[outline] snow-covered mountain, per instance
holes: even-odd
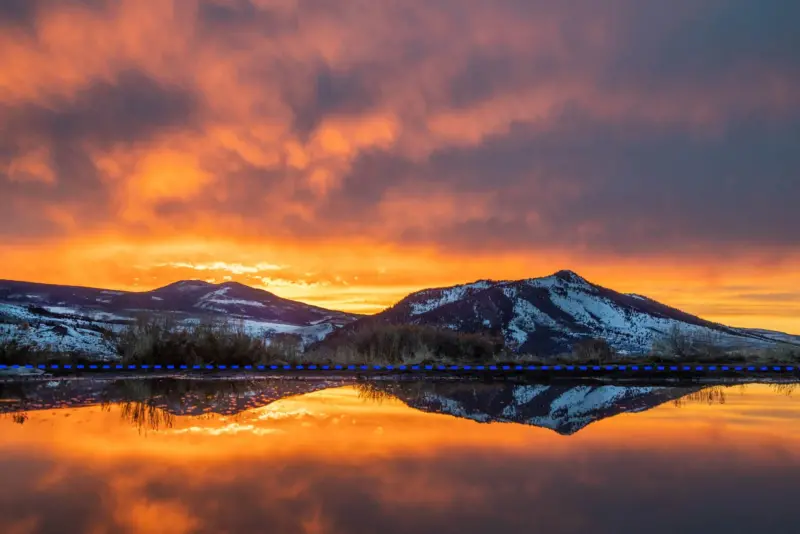
[[[338,311],[329,310],[279,297],[269,292],[234,282],[211,284],[203,281],[192,280],[177,282],[155,290],[143,292],[129,292],[90,288],[11,281],[0,281],[0,323],[5,319],[6,325],[0,324],[0,333],[9,332],[12,327],[9,323],[16,323],[14,334],[41,345],[47,345],[68,351],[77,351],[105,355],[113,353],[113,348],[103,331],[122,328],[141,314],[173,314],[178,321],[189,322],[210,318],[224,318],[239,322],[252,336],[267,337],[277,334],[293,334],[299,336],[305,344],[320,340],[335,329],[355,320],[358,316]],[[23,331],[17,327],[21,322],[27,325]]]
[[[419,387],[410,387],[406,384],[386,384],[393,395],[412,407],[423,411],[446,414],[485,423],[492,422],[517,423],[547,428],[563,435],[571,435],[594,422],[623,413],[644,411],[701,390],[701,386],[693,387],[538,384],[488,383],[484,384],[443,382],[428,382]]]
[[[560,271],[549,276],[515,281],[482,281],[449,287],[423,290],[409,295],[390,308],[376,315],[362,319],[343,332],[373,321],[397,324],[421,324],[473,333],[490,333],[502,336],[507,347],[518,353],[551,354],[570,351],[575,343],[582,339],[598,338],[606,340],[617,352],[633,354],[649,352],[655,339],[667,334],[676,326],[687,335],[725,347],[756,347],[769,346],[779,342],[800,344],[800,337],[775,332],[734,328],[708,321],[636,294],[624,294],[593,284],[572,271]]]
[[[641,412],[700,390],[701,386],[693,387],[522,384],[502,383],[403,382],[381,381],[372,383],[373,387],[397,398],[411,407],[425,412],[446,414],[483,423],[494,422],[517,423],[550,429],[564,435],[571,435],[594,422],[628,412]],[[87,406],[108,403],[142,402],[177,416],[211,413],[231,415],[247,410],[261,408],[283,398],[348,385],[346,381],[304,381],[264,380],[235,384],[222,381],[197,382],[187,391],[181,391],[180,380],[142,382],[133,387],[130,381],[42,381],[0,384],[0,413],[15,413]]]
[[[252,335],[262,337],[289,334],[298,336],[306,347],[322,340],[333,341],[369,323],[420,324],[472,333],[486,333],[503,338],[507,348],[519,353],[544,355],[569,352],[578,340],[594,338],[604,339],[619,353],[637,354],[649,352],[655,340],[677,327],[688,336],[723,347],[765,347],[781,343],[800,345],[800,337],[773,331],[730,327],[705,320],[637,294],[623,294],[589,282],[572,271],[560,271],[549,276],[515,281],[481,281],[444,288],[428,289],[412,293],[387,310],[372,316],[360,316],[325,309],[281,298],[269,292],[233,282],[212,284],[201,281],[181,281],[152,291],[132,292],[7,281],[0,281],[0,336],[12,330],[26,340],[64,350],[111,355],[115,352],[105,331],[122,328],[140,313],[170,313],[186,323],[209,317],[237,320]]]

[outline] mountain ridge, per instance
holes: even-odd
[[[0,334],[11,330],[1,319],[26,325],[26,329],[14,331],[16,335],[33,344],[54,346],[63,351],[115,356],[115,348],[101,330],[119,331],[140,316],[167,314],[172,316],[180,323],[187,324],[219,319],[240,321],[243,329],[250,335],[269,338],[281,334],[298,336],[304,346],[322,339],[333,330],[358,319],[359,315],[324,308],[280,297],[268,291],[234,282],[213,284],[200,280],[180,280],[152,290],[138,292],[5,280],[0,280]]]
[[[724,347],[765,347],[779,343],[800,344],[800,336],[764,330],[737,328],[701,318],[642,295],[622,293],[591,282],[571,270],[561,270],[546,276],[514,280],[482,280],[445,287],[424,289],[410,294],[381,312],[361,319],[336,332],[334,336],[346,336],[358,327],[373,324],[409,324],[444,328],[466,333],[501,333],[507,347],[518,353],[547,355],[571,351],[575,343],[587,339],[605,339],[615,351],[624,354],[648,353],[656,341],[677,327],[690,335]]]
[[[42,311],[54,322],[75,318],[119,328],[141,313],[172,313],[190,322],[209,317],[242,320],[246,330],[259,337],[286,334],[298,336],[306,347],[323,344],[374,324],[402,324],[431,326],[466,333],[501,335],[506,347],[515,353],[545,355],[572,351],[573,344],[586,339],[605,339],[618,354],[648,353],[656,340],[674,328],[685,330],[691,335],[711,339],[723,346],[765,347],[781,343],[800,345],[800,336],[762,329],[736,328],[704,319],[636,293],[621,293],[592,282],[571,270],[563,269],[546,276],[512,280],[482,279],[463,284],[424,289],[411,293],[375,315],[361,315],[328,309],[280,297],[266,290],[233,281],[212,283],[201,280],[180,280],[152,290],[137,292],[31,282],[0,280],[0,319],[4,314],[22,322],[42,318]],[[111,347],[98,341],[99,333],[79,323],[62,325],[76,341],[79,351],[102,345],[102,352],[109,352]],[[49,331],[27,333],[32,338],[53,338]],[[39,310],[39,316],[30,317],[34,308]]]
[[[257,305],[265,300],[273,301],[277,304],[299,305],[322,314],[356,318],[362,315],[322,307],[281,297],[267,290],[232,281],[212,283],[197,279],[179,280],[151,290],[135,291],[113,290],[85,286],[67,285],[0,279],[0,301],[11,302],[16,301],[33,303],[56,299],[61,304],[77,304],[92,305],[99,308],[103,307],[120,308],[129,302],[120,303],[114,301],[119,300],[139,302],[148,302],[144,310],[158,311],[164,307],[158,304],[161,300],[152,298],[164,295],[174,296],[178,293],[192,293],[206,290],[218,292],[217,295],[225,295],[231,291],[238,292],[244,291],[255,297],[251,302]]]

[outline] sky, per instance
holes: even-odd
[[[415,290],[485,279],[520,279],[571,269],[593,282],[622,291],[638,292],[714,321],[800,333],[800,32],[796,31],[800,3],[793,0],[562,0],[0,0],[0,278],[134,290],[148,290],[179,279],[236,280],[315,305],[373,314]]]

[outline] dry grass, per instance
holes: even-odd
[[[210,409],[215,405],[230,404],[231,398],[241,398],[246,392],[255,390],[261,385],[256,381],[228,381],[150,380],[136,381],[125,380],[116,382],[121,389],[124,401],[115,403],[103,402],[100,407],[106,411],[111,411],[115,406],[119,408],[121,418],[137,428],[140,433],[144,433],[172,428],[177,416],[165,407],[182,412],[189,407],[202,409],[203,414],[191,416],[197,419],[212,419],[220,416]],[[234,422],[240,419],[240,414],[224,416],[230,421]]]
[[[387,325],[383,324],[366,326],[329,344],[323,344],[306,356],[307,360],[320,363],[337,364],[346,364],[359,363],[380,365],[462,363],[485,362],[497,357],[503,351],[502,344],[497,341],[482,335],[458,333],[453,330],[414,325]]]
[[[606,341],[601,339],[586,339],[575,344],[572,355],[578,360],[583,362],[601,364],[605,363],[613,358],[613,353],[612,349]]]
[[[243,324],[230,321],[213,321],[188,324],[180,324],[167,315],[159,317],[141,317],[118,335],[116,346],[124,364],[167,364],[176,364],[255,365],[271,363],[284,363],[297,357],[297,350],[293,351],[284,343],[271,343],[266,340],[251,336],[245,329]]]
[[[721,405],[726,403],[727,399],[727,392],[729,388],[722,386],[711,386],[686,395],[672,401],[673,405],[677,407],[681,407],[693,404]]]
[[[7,365],[39,364],[46,360],[49,354],[48,352],[32,344],[26,342],[19,337],[12,334],[3,337],[0,341],[0,364]]]
[[[686,357],[681,357],[673,355],[652,353],[637,355],[625,355],[613,354],[607,359],[600,359],[595,357],[587,359],[581,353],[566,353],[549,356],[525,355],[507,360],[503,363],[523,362],[532,364],[551,365],[614,365],[647,364],[675,365],[680,364],[686,365],[743,364],[761,365],[772,364],[800,364],[800,354],[797,347],[784,348],[720,351],[714,354],[707,354],[699,353]]]

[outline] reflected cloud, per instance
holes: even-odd
[[[349,387],[325,390],[294,398],[294,402],[317,403],[340,415],[367,406],[382,424],[368,430],[384,447],[374,449],[353,429],[337,433],[321,427],[309,429],[308,448],[293,442],[286,452],[257,446],[291,439],[292,433],[254,434],[249,422],[223,421],[223,426],[206,426],[211,420],[144,436],[115,434],[113,419],[98,421],[113,439],[102,456],[96,448],[76,455],[81,428],[104,415],[120,416],[84,407],[69,417],[69,439],[54,440],[53,414],[33,415],[32,427],[0,428],[0,470],[15,483],[0,485],[0,532],[57,533],[131,532],[258,533],[268,525],[271,532],[289,533],[452,532],[530,532],[531,528],[560,533],[708,532],[709,524],[720,530],[788,532],[799,518],[794,501],[800,478],[800,408],[787,397],[757,385],[741,398],[794,411],[794,421],[777,433],[762,420],[750,417],[751,425],[701,427],[702,418],[689,407],[676,409],[669,403],[641,414],[608,418],[603,424],[568,438],[522,425],[481,425],[480,440],[455,419],[422,413],[417,421],[407,418],[414,410],[397,411],[389,397],[379,407]],[[38,445],[14,446],[15,440],[39,432],[53,447]],[[738,403],[734,394],[729,404],[697,405],[722,417]],[[386,447],[410,432],[421,447]],[[676,412],[682,419],[673,426],[656,416],[659,411]],[[209,456],[201,458],[189,454],[189,444],[203,444]],[[126,441],[147,441],[140,454],[121,446]],[[452,437],[447,443],[424,439],[436,432]],[[234,447],[250,435],[243,448]]]
[[[241,432],[246,432],[261,436],[262,435],[279,434],[284,431],[272,428],[257,428],[253,425],[243,425],[235,423],[231,423],[221,428],[207,428],[194,426],[188,428],[173,430],[172,432],[176,434],[191,433],[204,433],[210,435],[216,436],[224,434],[237,434]]]

